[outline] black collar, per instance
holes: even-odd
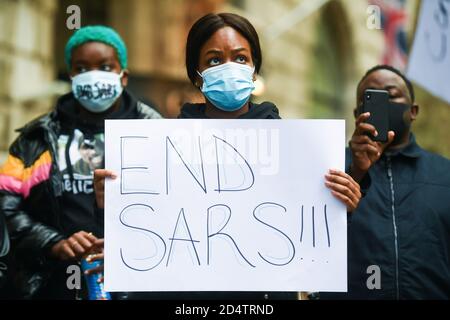
[[[409,140],[408,144],[406,146],[399,150],[392,152],[387,151],[384,153],[388,156],[395,156],[400,155],[404,156],[408,158],[418,158],[422,155],[422,151],[421,147],[417,144],[414,134],[410,133]]]

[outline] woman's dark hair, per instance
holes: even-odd
[[[247,39],[250,45],[252,57],[255,67],[256,72],[259,72],[262,62],[262,55],[258,35],[252,24],[245,17],[230,13],[220,13],[218,14],[210,13],[197,20],[191,28],[187,39],[186,50],[186,67],[188,76],[192,83],[195,85],[199,60],[200,51],[205,42],[218,30],[224,27],[228,26],[234,29]]]

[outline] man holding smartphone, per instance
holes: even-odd
[[[419,107],[415,102],[414,89],[409,80],[399,71],[391,66],[381,65],[371,69],[364,75],[357,88],[356,128],[347,151],[347,165],[355,178],[370,180],[370,186],[352,218],[348,231],[348,293],[321,293],[321,299],[450,299],[450,195],[450,160],[423,150],[417,143],[411,131],[411,124],[417,118]],[[382,121],[383,114],[378,114],[371,119],[372,114],[364,112],[366,95],[371,90],[381,90],[388,93],[388,103],[382,107],[388,124],[387,128],[376,128],[377,121]],[[377,130],[387,130],[387,142],[374,141],[380,134]],[[376,113],[377,109],[372,109],[372,113]]]

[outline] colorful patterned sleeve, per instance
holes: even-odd
[[[43,265],[47,262],[48,250],[55,243],[65,237],[56,229],[38,220],[29,212],[25,208],[24,202],[31,201],[29,197],[33,189],[50,178],[52,159],[51,155],[49,151],[43,151],[32,163],[28,164],[17,154],[24,154],[29,151],[23,145],[19,148],[14,145],[13,152],[10,153],[4,164],[0,169],[0,214],[5,215],[12,246],[12,250],[17,261],[22,264],[27,265],[30,270]]]
[[[31,166],[25,167],[24,163],[18,158],[10,154],[5,163],[0,170],[0,190],[15,194],[20,195],[25,199],[28,197],[32,188],[45,180],[49,179],[51,166],[51,156],[49,151],[45,151]]]

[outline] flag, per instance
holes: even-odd
[[[408,57],[407,50],[407,37],[405,28],[406,24],[407,14],[405,7],[405,0],[392,0],[388,1],[384,0],[369,0],[369,4],[379,6],[381,13],[381,23],[385,41],[385,48],[382,60],[383,64],[387,64],[393,66],[398,69],[404,71],[406,67]]]

